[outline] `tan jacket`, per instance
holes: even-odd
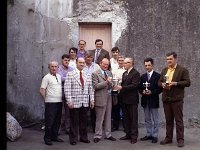
[[[95,102],[95,106],[105,106],[107,104],[108,96],[109,96],[108,93],[108,89],[111,89],[111,86],[108,87],[106,80],[100,69],[96,71],[92,74],[92,82],[94,90],[95,90],[94,95]],[[107,70],[106,72],[107,72],[108,77],[112,77],[112,73],[111,72]]]

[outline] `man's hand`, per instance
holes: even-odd
[[[172,87],[168,85],[170,84],[162,83],[162,85],[163,89],[170,90],[171,88]]]
[[[118,85],[114,86],[113,90],[114,88],[114,90],[118,90],[118,91],[122,89],[122,87],[123,86]]]
[[[146,95],[151,95],[153,93],[149,90],[145,91],[147,90],[143,90],[143,94]]]
[[[90,104],[90,106],[93,110],[94,106],[94,101],[91,101]]]
[[[108,83],[112,83],[112,77],[108,77],[107,80]]]
[[[69,104],[68,102],[68,107],[71,109],[75,108],[74,107],[73,103],[71,101]]]

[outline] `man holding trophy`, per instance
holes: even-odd
[[[184,88],[190,86],[190,80],[189,73],[187,69],[177,64],[177,55],[175,52],[171,52],[166,55],[167,63],[168,67],[164,68],[161,73],[161,76],[159,80],[158,85],[163,88],[163,91],[162,98],[164,110],[166,121],[166,136],[164,140],[159,143],[162,145],[172,143],[173,135],[174,121],[175,119],[176,125],[176,136],[178,145],[176,146],[181,147],[185,146],[184,145],[184,133],[183,112],[183,108]]]
[[[144,61],[145,68],[147,72],[141,76],[140,81],[139,91],[142,96],[141,99],[141,105],[144,109],[145,119],[145,124],[147,132],[145,136],[139,140],[143,141],[150,140],[151,140],[152,143],[157,143],[158,139],[159,125],[159,115],[158,111],[159,107],[159,95],[162,91],[162,88],[158,87],[158,84],[157,84],[160,77],[160,74],[154,71],[153,68],[154,60],[151,58],[146,58]]]

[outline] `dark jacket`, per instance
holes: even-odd
[[[184,89],[185,87],[189,87],[191,83],[188,70],[185,68],[179,65],[177,65],[173,76],[172,81],[177,82],[177,86],[173,86],[170,90],[164,89],[163,88],[162,100],[163,102],[170,101],[178,101],[183,100],[184,96]],[[159,86],[162,87],[162,82],[165,82],[164,76],[166,75],[168,69],[167,67],[163,69],[161,73],[161,76],[158,83]]]
[[[127,71],[124,72],[122,78],[122,82],[121,84],[122,88],[119,94],[119,95],[121,98],[121,103],[124,104],[131,104],[138,105],[139,101],[139,97],[138,90],[140,79],[140,75],[138,71],[133,68],[129,73],[127,76]]]
[[[147,73],[143,74],[140,79],[140,82],[139,91],[142,96],[141,99],[141,106],[145,108],[148,105],[149,108],[159,108],[159,95],[162,91],[162,88],[160,87],[158,87],[158,81],[160,78],[160,74],[154,71],[153,71],[152,75],[149,81],[148,80]],[[151,95],[143,95],[143,90],[145,90],[145,87],[143,85],[146,81],[151,84],[150,85],[148,88],[152,93]]]
[[[97,64],[100,64],[100,61],[104,58],[108,58],[106,59],[110,60],[109,52],[107,50],[103,49],[101,49],[99,56],[97,60]],[[95,53],[96,49],[92,50],[89,51],[92,53],[92,54],[95,60]]]

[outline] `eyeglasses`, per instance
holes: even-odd
[[[124,62],[124,64],[127,64],[132,62]]]

